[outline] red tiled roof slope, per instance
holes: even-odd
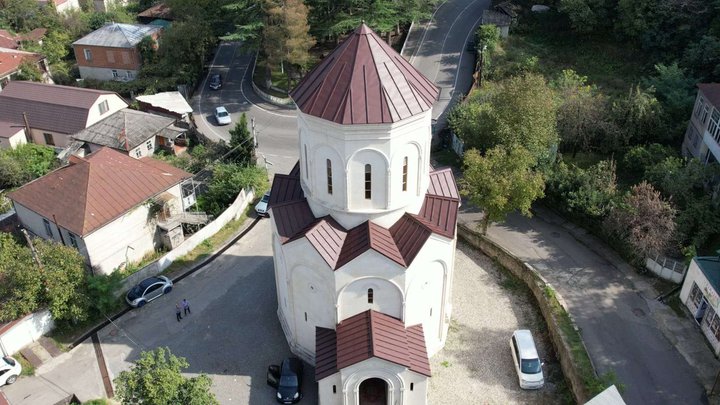
[[[417,325],[406,328],[401,320],[379,312],[368,310],[341,321],[337,326],[335,331],[323,328],[316,328],[316,381],[333,374],[337,371],[374,357],[404,366],[413,371],[422,375],[431,376],[422,325]]]
[[[86,235],[119,217],[132,208],[161,193],[192,175],[165,163],[148,158],[138,160],[108,148],[103,148],[82,159],[73,156],[69,164],[27,184],[8,194],[8,198],[49,219],[54,220],[62,227],[80,236]]]
[[[430,109],[440,93],[438,88],[411,65],[363,23],[356,31],[352,34],[306,76],[292,92],[291,96],[300,110],[308,114],[341,124],[365,124],[392,123],[421,113]]]

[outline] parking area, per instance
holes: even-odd
[[[513,403],[554,404],[566,402],[573,398],[564,398],[567,394],[560,367],[546,333],[546,325],[523,284],[507,277],[490,259],[458,241],[453,288],[453,308],[451,328],[445,348],[431,359],[432,378],[430,382],[429,404],[436,405],[467,403],[484,404],[506,404]],[[545,362],[544,371],[546,384],[543,389],[535,391],[520,390],[508,342],[515,329],[531,329],[541,358]]]

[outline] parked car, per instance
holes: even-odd
[[[270,196],[270,192],[266,192],[263,196],[260,201],[256,204],[255,209],[257,215],[262,216],[268,216],[268,204]]]
[[[20,362],[11,357],[3,357],[0,363],[0,386],[13,384],[21,373],[22,369]]]
[[[542,368],[543,364],[539,358],[532,334],[529,330],[516,330],[513,334],[510,340],[510,345],[515,368],[518,375],[520,387],[524,389],[538,389],[543,387],[544,383],[544,378]]]
[[[282,362],[280,366],[276,365],[272,365],[268,367],[267,378],[267,384],[277,389],[276,399],[279,403],[286,404],[291,404],[299,402],[302,398],[303,364],[301,360],[295,357],[289,357]]]
[[[222,78],[220,74],[213,74],[210,76],[209,85],[210,89],[215,90],[217,90],[221,88],[222,84]]]
[[[231,124],[231,119],[230,115],[226,109],[225,107],[221,106],[215,108],[215,113],[214,113],[216,120],[219,125],[226,125]]]
[[[150,277],[143,280],[128,291],[126,295],[126,302],[133,307],[142,307],[147,303],[163,295],[172,292],[173,284],[171,280],[164,276],[156,276],[154,277]]]

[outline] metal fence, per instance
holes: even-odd
[[[647,257],[645,263],[645,267],[659,277],[677,284],[681,283],[687,270],[687,266],[683,263],[660,255],[656,255],[653,257]]]

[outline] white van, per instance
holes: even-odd
[[[544,378],[542,368],[543,364],[539,358],[532,334],[529,330],[516,330],[513,334],[510,340],[510,345],[515,368],[518,375],[520,387],[524,389],[538,389],[543,387],[544,383]]]

